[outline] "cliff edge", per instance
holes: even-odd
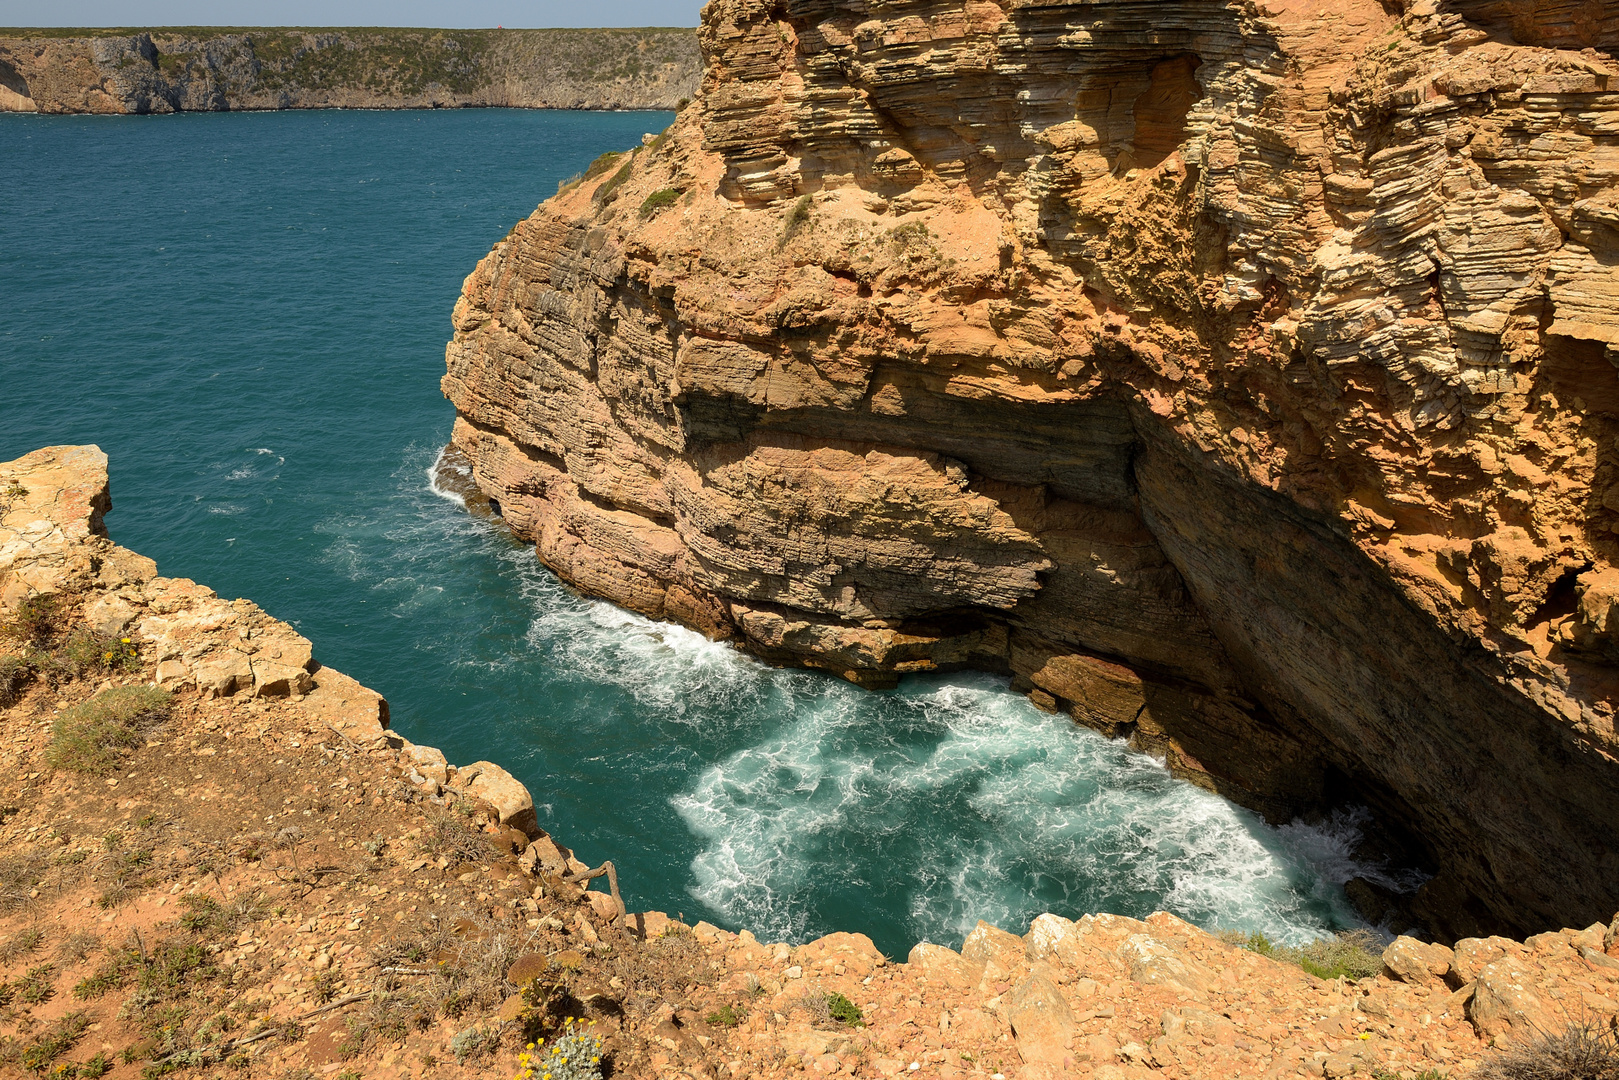
[[[159,576],[152,560],[111,543],[102,521],[111,504],[105,456],[94,446],[59,446],[0,463],[0,767],[12,780],[0,826],[0,1067],[51,1077],[215,1077],[222,1063],[248,1076],[377,1075],[455,1080],[553,1075],[784,1080],[809,1074],[960,1079],[1222,1080],[1240,1076],[1520,1077],[1546,1036],[1611,1059],[1619,991],[1619,919],[1517,940],[1466,938],[1451,948],[1399,937],[1377,955],[1351,936],[1290,952],[1249,934],[1212,935],[1171,915],[1039,915],[1022,935],[979,922],[956,950],[921,942],[898,964],[860,933],[840,932],[794,946],[650,912],[626,915],[618,893],[588,892],[585,865],[538,826],[530,792],[489,761],[461,767],[390,732],[381,696],[312,659],[308,641],[246,600],[226,601],[196,582]]]
[[[0,29],[0,112],[137,114],[200,111],[347,108],[397,109],[484,106],[563,109],[668,109],[693,93],[700,68],[695,33],[683,28],[507,30],[453,30],[369,28],[168,28],[148,30]]]
[[[702,88],[658,143],[604,163],[518,226],[466,279],[442,383],[477,482],[550,567],[580,588],[738,642],[771,661],[814,666],[878,687],[910,672],[965,666],[1009,672],[1037,703],[1166,756],[1175,772],[1279,819],[1345,800],[1369,803],[1387,827],[1382,843],[1438,871],[1415,898],[1356,891],[1371,918],[1420,921],[1445,937],[1603,919],[1619,896],[1619,777],[1613,724],[1619,665],[1619,38],[1609,5],[1378,3],[1015,4],[918,0],[890,5],[716,0],[704,10]]]

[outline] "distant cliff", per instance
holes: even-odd
[[[481,106],[578,109],[669,109],[694,92],[701,69],[696,31],[680,28],[519,30],[170,28],[149,30],[0,29],[0,111],[121,114],[308,108],[427,108]]]

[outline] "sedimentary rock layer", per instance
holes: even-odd
[[[305,108],[421,108],[483,106],[572,109],[668,109],[693,92],[700,68],[695,33],[686,29],[431,30],[389,29],[187,28],[144,31],[0,30],[0,110],[57,113],[147,113]]]
[[[639,610],[735,638],[761,655],[881,686],[908,672],[966,666],[1011,672],[1039,703],[1163,753],[1179,773],[1279,818],[1345,799],[1367,802],[1437,875],[1415,900],[1414,914],[1440,933],[1537,929],[1606,917],[1619,899],[1614,703],[1619,678],[1619,73],[1610,21],[1529,19],[1547,43],[1478,6],[1213,2],[1048,4],[716,0],[704,10],[702,89],[664,138],[558,194],[500,243],[465,282],[443,386],[459,412],[453,439],[509,522],[565,580]],[[1360,891],[1368,910],[1400,902]]]

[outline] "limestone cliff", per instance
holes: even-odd
[[[1415,900],[1415,914],[1441,933],[1538,929],[1605,917],[1619,900],[1619,779],[1613,723],[1619,652],[1619,69],[1613,7],[1415,2],[1402,11],[1369,0],[1059,4],[715,0],[704,10],[702,89],[663,139],[557,195],[497,246],[465,283],[442,387],[459,412],[453,439],[512,525],[565,580],[636,609],[731,637],[772,661],[817,666],[875,686],[909,672],[966,665],[1010,672],[1041,704],[1165,754],[1178,773],[1279,818],[1345,799],[1367,802],[1438,874]],[[1361,891],[1368,910],[1398,902]]]
[[[305,108],[420,108],[482,106],[575,109],[668,109],[693,92],[700,68],[695,33],[686,29],[430,30],[400,29],[174,28],[146,31],[0,30],[0,110],[57,113],[138,113]]]

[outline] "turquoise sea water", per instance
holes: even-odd
[[[313,639],[318,657],[387,695],[397,730],[462,762],[496,759],[530,786],[545,824],[592,862],[615,859],[630,903],[753,930],[763,939],[801,939],[834,929],[864,930],[892,954],[923,938],[954,944],[979,917],[1019,931],[1035,913],[1174,911],[1194,921],[1297,939],[1350,921],[1337,885],[1351,874],[1352,817],[1323,828],[1275,828],[1169,776],[1155,761],[1034,709],[994,677],[915,678],[895,693],[872,694],[816,674],[770,669],[697,635],[573,595],[534,562],[533,553],[428,483],[453,417],[437,388],[450,311],[465,273],[509,227],[600,151],[627,146],[669,122],[667,114],[460,112],[211,114],[142,118],[0,116],[7,191],[0,203],[0,461],[50,443],[98,442],[111,456],[115,539],[158,560],[161,571],[253,599]]]

